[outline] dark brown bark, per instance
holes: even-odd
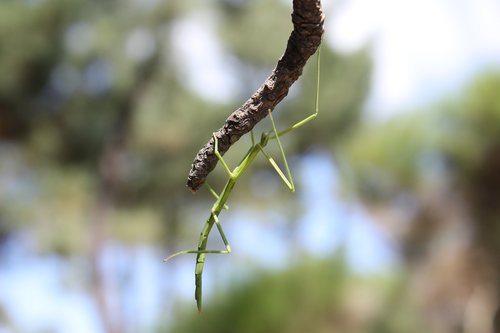
[[[268,110],[273,110],[276,106],[288,93],[290,87],[299,77],[309,57],[314,54],[320,45],[323,32],[323,25],[324,17],[322,12],[320,0],[294,0],[292,18],[294,29],[289,37],[286,50],[271,74],[257,91],[239,108],[230,115],[223,126],[214,134],[217,139],[219,152],[223,155],[229,148],[268,114]],[[212,137],[209,141],[197,154],[192,164],[187,181],[187,186],[195,193],[203,183],[208,175],[215,167],[218,161],[214,151],[214,138]]]

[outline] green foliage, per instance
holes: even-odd
[[[346,269],[341,259],[337,258],[331,261],[317,262],[312,261],[297,266],[287,271],[279,273],[264,273],[241,285],[234,286],[225,294],[212,302],[207,303],[206,310],[200,315],[193,314],[193,311],[187,311],[178,318],[175,325],[169,332],[175,333],[188,332],[236,332],[240,333],[251,332],[299,332],[310,331],[321,332],[325,329],[316,330],[312,328],[327,327],[338,307],[346,281]]]
[[[420,180],[419,160],[423,158],[434,149],[436,130],[425,121],[429,118],[419,115],[407,115],[390,121],[381,128],[375,126],[358,130],[341,150],[341,156],[346,159],[347,163],[354,172],[351,178],[356,183],[358,192],[369,200],[386,200],[394,196],[405,188],[416,186]]]
[[[494,296],[498,287],[498,273],[500,269],[497,258],[500,254],[500,172],[500,77],[500,72],[491,72],[483,75],[463,90],[461,95],[422,111],[403,114],[382,124],[366,125],[355,132],[342,148],[340,155],[343,162],[344,180],[348,180],[348,185],[369,209],[376,214],[398,244],[402,256],[412,275],[408,280],[408,290],[420,301],[414,309],[424,318],[432,317],[420,331],[431,332],[454,332],[458,330],[489,331],[497,305],[488,305],[489,300],[478,300],[478,305],[490,309],[484,321],[475,328],[468,328],[472,321],[466,314],[473,293],[463,292],[472,286],[491,284],[486,293]],[[458,315],[449,316],[447,310],[453,307],[458,309]],[[494,271],[495,278],[482,279]],[[385,321],[380,327],[389,327]]]
[[[175,314],[176,320],[172,326],[161,331],[172,333],[195,332],[232,332],[241,333],[250,332],[254,333],[265,332],[287,333],[304,332],[340,332],[351,333],[362,332],[385,333],[405,331],[411,333],[425,331],[425,325],[419,322],[415,310],[403,290],[404,280],[396,274],[390,278],[382,276],[359,277],[350,272],[344,261],[342,251],[330,259],[320,260],[309,258],[283,271],[273,272],[254,272],[248,281],[235,284],[206,304],[205,309],[201,314],[194,313],[191,303]]]
[[[65,23],[72,6],[71,1],[66,4],[60,1],[48,1],[42,4],[29,6],[16,1],[2,2],[0,6],[0,47],[1,51],[0,56],[0,98],[14,100],[39,89],[43,84],[52,66],[57,62],[60,49],[59,41],[54,36]]]
[[[257,0],[259,1],[249,1],[242,3],[239,7],[227,6],[220,6],[224,9],[220,29],[221,37],[233,54],[246,63],[250,65],[269,68],[274,67],[278,58],[284,51],[286,47],[286,41],[293,27],[290,18],[290,6],[284,6],[283,2],[276,1]],[[273,44],[273,48],[268,46]],[[245,38],[241,38],[244,34]]]
[[[447,151],[451,160],[456,163],[456,167],[464,171],[470,170],[478,167],[489,152],[500,144],[500,96],[496,93],[500,87],[500,73],[496,72],[491,72],[475,80],[464,97],[460,100],[455,112],[448,110],[447,115],[451,119],[448,133],[448,139],[443,145],[443,150]],[[453,138],[456,142],[451,142]]]
[[[456,185],[464,185],[476,174],[486,161],[487,157],[500,143],[500,99],[496,93],[500,87],[500,75],[490,73],[473,83],[462,97],[456,100],[446,102],[424,111],[404,114],[381,125],[368,125],[360,128],[342,148],[342,156],[354,173],[349,179],[353,180],[360,195],[369,201],[378,201],[393,198],[402,192],[411,191],[418,193],[423,187],[437,181],[443,183],[450,182]]]

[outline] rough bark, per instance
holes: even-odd
[[[228,117],[223,127],[213,134],[217,138],[219,152],[223,155],[229,148],[268,114],[268,110],[273,110],[276,106],[288,93],[290,87],[300,76],[307,61],[316,51],[320,45],[323,33],[323,25],[324,17],[322,12],[320,0],[294,0],[292,18],[294,28],[288,40],[287,47],[283,55],[270,75],[256,92],[239,108]],[[204,182],[209,173],[214,169],[218,161],[214,151],[214,137],[198,152],[193,162],[187,180],[187,185],[191,191],[196,192]]]

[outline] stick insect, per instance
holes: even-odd
[[[173,254],[163,261],[167,261],[179,255],[186,254],[196,254],[195,281],[195,298],[199,312],[202,308],[202,277],[206,254],[227,254],[231,253],[231,248],[221,225],[218,217],[222,209],[227,208],[226,203],[234,187],[239,179],[246,171],[257,156],[259,152],[265,157],[291,192],[295,192],[295,187],[289,166],[280,139],[280,137],[304,125],[317,117],[319,108],[320,65],[320,51],[318,48],[316,71],[317,69],[315,105],[314,113],[290,127],[284,130],[278,131],[270,109],[267,111],[271,121],[272,131],[262,133],[260,141],[256,143],[252,129],[251,134],[251,147],[238,165],[232,171],[228,166],[219,152],[217,139],[214,134],[215,144],[215,154],[225,170],[229,177],[221,193],[217,194],[207,183],[204,184],[214,196],[216,200],[211,209],[210,214],[201,232],[199,240],[198,249],[194,250],[181,251]],[[225,246],[225,250],[206,250],[209,233],[215,224]],[[285,169],[284,173],[275,161],[264,149],[270,140],[275,140],[279,148]]]

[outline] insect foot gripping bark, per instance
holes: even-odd
[[[293,0],[292,20],[294,28],[288,40],[287,47],[272,73],[255,93],[239,108],[230,115],[224,124],[200,150],[193,161],[187,180],[187,186],[192,192],[196,192],[204,184],[216,199],[201,232],[197,249],[178,252],[168,257],[165,261],[182,254],[196,254],[195,277],[195,298],[198,310],[202,310],[202,275],[207,254],[228,254],[232,252],[219,220],[219,216],[222,210],[227,208],[226,203],[236,183],[252,163],[260,152],[268,161],[289,190],[293,192],[295,188],[293,180],[281,142],[280,137],[289,133],[314,119],[318,115],[320,60],[319,47],[322,39],[324,18],[320,0]],[[300,76],[307,60],[317,51],[317,75],[315,108],[313,113],[301,121],[286,129],[279,131],[272,116],[272,111],[287,94],[290,87]],[[222,157],[232,144],[249,131],[252,144],[238,166],[231,170]],[[207,177],[219,161],[228,175],[228,179],[222,191],[218,193],[205,182]],[[214,225],[222,239],[225,249],[221,250],[207,250],[207,243],[209,235]],[[254,126],[267,116],[271,119],[271,130],[262,134],[260,141],[255,143],[253,132]],[[282,161],[285,171],[280,168],[276,162],[264,149],[270,141],[275,141],[279,148]]]

